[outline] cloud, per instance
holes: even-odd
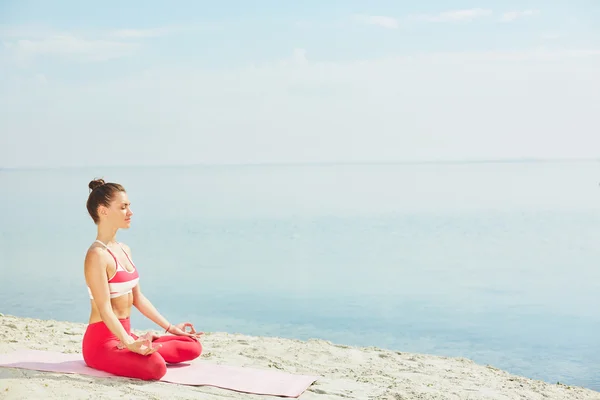
[[[45,74],[40,73],[36,73],[33,78],[37,83],[42,84],[47,84],[48,80]]]
[[[8,41],[4,42],[6,48],[13,53],[17,60],[23,62],[42,56],[62,56],[81,61],[104,61],[127,56],[133,53],[138,46],[137,44],[117,41],[94,39],[88,39],[66,34],[68,35],[55,35],[39,39],[20,39],[13,41]]]
[[[299,64],[303,64],[307,63],[308,59],[307,61],[306,55],[307,51],[305,49],[297,48],[293,51],[292,59],[295,63]]]
[[[92,37],[98,39],[114,40],[117,39],[138,39],[153,38],[182,33],[188,33],[196,31],[216,30],[221,28],[219,24],[201,23],[203,24],[165,26],[150,28],[140,28],[100,29],[89,28],[82,31],[63,31],[52,29],[39,25],[0,25],[0,38],[9,39],[42,39],[54,36],[61,36]]]
[[[500,19],[503,22],[511,22],[516,20],[522,18],[533,16],[539,14],[539,10],[524,10],[522,11],[512,11],[503,13]]]
[[[453,62],[457,63],[466,62],[481,62],[485,63],[504,62],[513,62],[517,63],[524,62],[543,62],[547,61],[562,62],[568,62],[577,59],[581,59],[596,60],[600,59],[600,49],[589,48],[575,49],[557,49],[553,50],[544,48],[539,48],[523,51],[497,51],[463,52],[433,53],[421,55],[422,59],[426,59],[435,62]]]
[[[197,25],[183,26],[183,25],[159,27],[155,28],[139,29],[135,28],[117,29],[108,32],[107,36],[112,38],[127,39],[142,39],[160,37],[182,33],[188,33],[200,30],[211,30],[218,29],[217,25],[203,24],[199,24]]]
[[[43,38],[54,35],[58,35],[62,33],[39,25],[28,25],[0,25],[0,38],[9,39],[38,39]]]
[[[456,22],[471,21],[480,18],[487,17],[492,15],[492,11],[488,9],[475,8],[473,9],[469,9],[449,11],[431,15],[432,14],[426,14],[414,15],[409,18],[412,19],[429,22]]]
[[[216,27],[205,24],[190,26],[172,26],[143,29],[132,28],[128,29],[100,30],[89,29],[84,32],[64,32],[48,29],[44,27],[32,25],[10,26],[0,24],[0,36],[5,47],[12,55],[17,62],[22,64],[40,56],[57,56],[66,57],[76,61],[103,61],[125,57],[134,53],[139,47],[143,39],[155,38],[178,33],[207,29],[215,29]]]
[[[597,151],[599,141],[594,122],[595,108],[600,98],[600,80],[596,71],[600,68],[600,51],[596,49],[506,52],[419,53],[409,56],[334,62],[313,60],[302,48],[290,52],[286,59],[234,68],[206,69],[192,63],[175,66],[148,65],[148,71],[109,80],[82,82],[72,86],[50,80],[48,85],[14,85],[13,95],[0,94],[0,104],[4,100],[5,130],[40,144],[39,149],[22,157],[25,140],[0,150],[0,159],[7,165],[34,163],[53,165],[67,162],[81,165],[128,161],[132,163],[192,163],[367,161],[535,156],[585,156]],[[86,153],[95,137],[107,132],[124,139],[110,156]],[[167,143],[180,142],[185,145],[165,150]],[[46,146],[55,146],[58,151],[48,152]]]
[[[167,35],[171,31],[166,28],[156,28],[154,29],[121,29],[115,30],[109,33],[109,36],[112,37],[124,39],[138,39],[158,37]]]
[[[375,25],[383,28],[390,29],[396,29],[400,26],[398,20],[392,17],[384,16],[376,16],[360,15],[355,17],[356,20],[362,23],[371,25]]]

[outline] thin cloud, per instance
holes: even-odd
[[[361,160],[511,157],[527,154],[533,156],[588,156],[597,150],[598,136],[591,119],[598,97],[600,80],[596,73],[600,62],[600,51],[594,49],[543,51],[425,54],[419,51],[413,56],[334,62],[309,59],[299,67],[294,61],[304,62],[307,54],[300,47],[288,55],[289,63],[271,62],[237,68],[215,69],[184,63],[176,66],[148,65],[149,74],[129,74],[110,80],[44,85],[13,85],[18,89],[0,99],[10,106],[5,127],[21,140],[0,149],[0,157],[5,165],[57,165],[67,160],[75,166],[107,162],[102,158],[78,150],[89,147],[89,137],[109,131],[123,136],[125,143],[114,159],[126,154],[134,162],[142,162],[151,154],[155,163],[199,162],[208,163],[249,162]],[[64,153],[35,150],[25,159],[20,151],[33,141],[46,143],[49,136],[54,143],[76,155],[68,159]],[[174,138],[187,143],[177,152],[164,152],[161,144]],[[153,139],[137,153],[129,147],[147,135]],[[98,114],[98,105],[115,118],[107,119]],[[22,118],[32,109],[37,112],[25,125]],[[411,118],[398,118],[397,109],[403,109]],[[61,96],[61,107],[47,101]],[[46,125],[53,125],[52,135],[47,135]],[[169,97],[169,102],[156,101],[160,97]],[[577,74],[582,78],[573,82],[572,74]],[[89,135],[79,135],[83,126]]]
[[[294,49],[292,58],[295,63],[303,64],[307,63],[307,59],[306,55],[307,53],[306,49],[301,48],[297,48],[295,49]]]
[[[205,24],[198,24],[200,25],[180,26],[171,26],[141,29],[134,28],[116,29],[108,32],[107,36],[112,38],[127,39],[143,39],[160,37],[182,33],[187,33],[200,30],[208,30],[215,29],[216,26]]]
[[[45,40],[54,37],[64,37],[69,36],[81,38],[82,37],[93,38],[97,40],[117,41],[124,40],[138,40],[199,31],[223,29],[215,24],[205,24],[168,26],[149,28],[133,28],[111,29],[89,29],[73,31],[62,31],[54,29],[50,29],[43,26],[33,25],[0,25],[0,38],[11,40]]]
[[[522,11],[512,11],[503,13],[500,19],[503,22],[510,22],[514,21],[518,19],[529,17],[539,14],[539,10],[524,10]]]
[[[18,61],[25,61],[42,56],[60,56],[69,57],[81,61],[104,61],[112,59],[119,58],[132,54],[138,46],[136,43],[128,43],[116,41],[87,39],[71,35],[56,35],[41,39],[23,39],[5,42],[6,48],[14,54]]]
[[[303,48],[294,48],[291,56],[281,59],[276,62],[277,65],[282,67],[289,66],[302,66],[309,65],[309,61],[307,57],[307,50]],[[259,66],[255,66],[255,68],[260,68]]]
[[[38,25],[0,25],[0,37],[6,40],[29,39],[41,39],[56,35],[62,35],[67,33],[59,31]]]
[[[158,37],[164,36],[171,32],[166,28],[157,28],[155,29],[121,29],[115,30],[109,33],[110,37],[125,39],[138,39]]]
[[[360,15],[356,16],[356,20],[362,23],[370,25],[375,25],[383,28],[390,29],[396,29],[399,27],[399,23],[397,19],[392,17],[384,16],[378,16]]]
[[[477,8],[469,9],[448,11],[437,14],[422,14],[411,16],[410,19],[429,22],[458,22],[471,21],[480,18],[488,17],[492,15],[492,10]]]
[[[481,61],[485,62],[506,61],[529,61],[534,60],[536,61],[565,60],[577,58],[596,58],[600,57],[600,49],[592,48],[582,48],[549,50],[544,48],[539,48],[522,51],[491,51],[469,52],[445,52],[422,54],[421,59],[432,61],[455,61],[466,62]]]
[[[134,53],[139,47],[143,39],[154,38],[185,31],[208,28],[204,25],[189,27],[178,26],[143,29],[87,30],[83,32],[79,31],[64,32],[33,25],[21,25],[14,26],[0,25],[0,37],[4,46],[8,51],[10,55],[19,65],[43,56],[58,56],[77,61],[103,61],[125,57]]]

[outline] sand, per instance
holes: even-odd
[[[398,352],[372,347],[362,348],[339,345],[322,340],[303,341],[271,337],[258,337],[220,332],[207,333],[203,339],[204,353],[200,358],[223,364],[261,368],[275,368],[292,373],[315,375],[322,377],[299,397],[303,400],[363,399],[367,400],[434,399],[561,399],[600,399],[600,392],[561,384],[552,384],[513,375],[491,366],[479,365],[467,359]],[[121,378],[95,378],[87,376],[60,374],[0,367],[0,398],[5,399],[162,399],[205,399],[209,400],[238,399],[252,400],[278,397],[245,394],[213,387],[193,387],[157,382],[144,382]],[[78,353],[86,325],[64,321],[31,319],[0,314],[0,354],[23,348]],[[139,334],[146,332],[133,330]]]

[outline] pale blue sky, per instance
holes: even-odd
[[[600,0],[576,1],[437,1],[419,2],[334,0],[292,2],[276,1],[107,1],[101,2],[0,0],[0,167],[96,165],[441,160],[535,157],[600,157]]]

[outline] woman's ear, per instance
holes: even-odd
[[[98,214],[101,215],[106,216],[108,213],[108,208],[102,205],[98,207]]]

